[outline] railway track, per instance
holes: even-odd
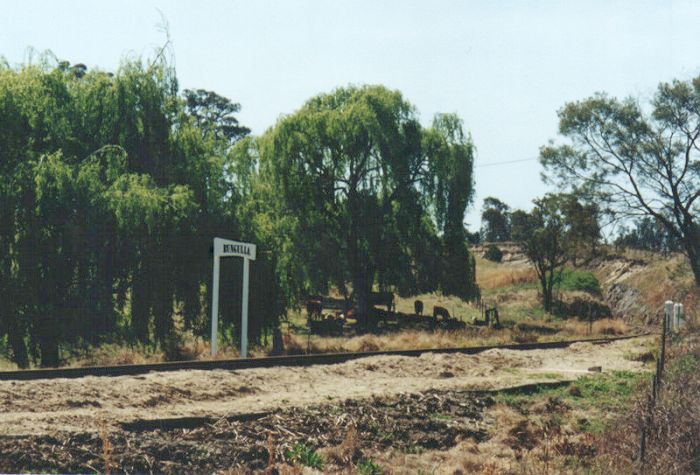
[[[581,339],[551,342],[461,347],[361,352],[311,354],[217,360],[190,361],[106,366],[0,371],[0,380],[28,380],[70,378],[79,378],[89,376],[102,376],[107,377],[143,374],[153,372],[192,370],[213,370],[217,369],[230,370],[287,366],[291,367],[336,364],[356,359],[374,356],[384,356],[388,355],[417,357],[425,353],[451,353],[474,354],[493,349],[527,350],[565,348],[575,343],[586,342],[593,344],[603,344],[615,341],[647,336],[647,333],[634,335],[592,339]]]

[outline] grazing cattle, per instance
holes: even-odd
[[[415,300],[414,303],[414,311],[415,315],[422,316],[424,305],[422,301],[420,300]]]
[[[444,320],[448,320],[451,318],[449,313],[447,309],[443,307],[439,306],[434,306],[433,309],[433,318],[437,320],[438,317],[440,317]]]
[[[355,311],[354,307],[351,307],[340,314],[340,317],[345,320],[347,320],[349,318],[355,318]]]
[[[323,309],[323,304],[322,300],[310,299],[306,301],[306,307],[308,319],[319,318],[321,317]]]
[[[370,306],[381,305],[385,305],[388,312],[395,312],[395,307],[394,296],[393,292],[370,292]]]

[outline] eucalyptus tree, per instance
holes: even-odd
[[[510,217],[510,207],[499,199],[494,197],[486,197],[483,202],[481,218],[482,222],[482,226],[481,235],[483,240],[487,242],[501,242],[511,240]]]
[[[553,308],[553,290],[570,255],[569,231],[562,208],[562,197],[557,195],[547,195],[534,201],[535,206],[530,213],[518,212],[516,223],[512,229],[513,239],[520,243],[525,254],[535,268],[542,292],[544,311],[551,312]]]
[[[545,168],[547,179],[587,194],[616,217],[636,218],[647,216],[661,223],[672,236],[679,241],[688,258],[696,283],[700,285],[700,225],[698,221],[700,204],[700,77],[687,81],[674,81],[660,84],[647,112],[637,101],[631,98],[620,100],[601,94],[576,102],[566,104],[559,112],[559,132],[569,140],[559,145],[551,144],[541,149],[541,161]]]

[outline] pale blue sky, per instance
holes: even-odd
[[[490,163],[536,158],[540,146],[556,136],[556,111],[567,101],[582,99],[597,91],[648,100],[659,82],[700,75],[700,2],[684,1],[366,1],[120,1],[3,1],[0,22],[0,53],[13,65],[25,60],[28,47],[52,50],[59,58],[113,71],[125,55],[148,55],[165,40],[158,28],[163,13],[169,24],[181,88],[208,88],[243,104],[240,120],[257,134],[274,124],[277,116],[295,111],[309,97],[349,83],[379,83],[399,90],[418,108],[423,124],[429,125],[435,112],[457,112],[463,119],[478,149],[476,176],[477,198],[466,219],[474,230],[477,226],[483,197],[494,195],[515,207],[529,207],[531,200],[549,190],[540,182],[540,165],[535,161],[489,167]]]

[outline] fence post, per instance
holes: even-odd
[[[672,318],[673,306],[673,302],[669,300],[665,302],[664,308],[664,312],[662,329],[661,344],[661,348],[659,357],[660,363],[660,369],[658,375],[659,379],[658,383],[660,386],[661,380],[661,376],[663,372],[665,364],[665,355],[666,337],[669,324]]]
[[[685,323],[684,320],[684,308],[682,303],[675,303],[673,310],[673,325],[676,332],[680,331],[681,326]]]

